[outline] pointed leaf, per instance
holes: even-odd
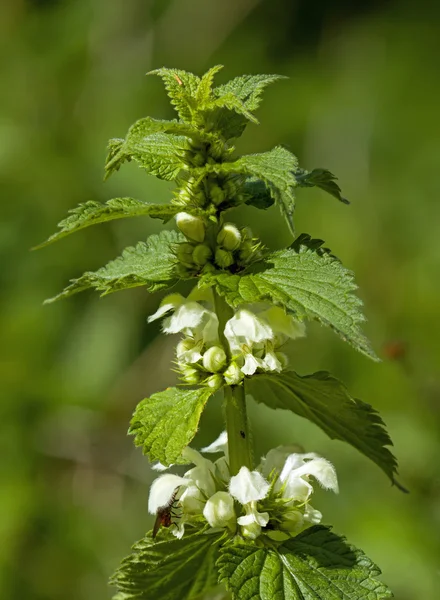
[[[292,234],[294,234],[293,215],[295,204],[294,189],[297,184],[294,176],[293,171],[298,165],[296,157],[283,147],[278,146],[272,150],[261,154],[252,154],[243,156],[234,162],[227,162],[217,165],[212,165],[211,169],[216,172],[225,173],[234,173],[241,174],[256,178],[262,181],[267,187],[272,197],[278,205],[287,222]]]
[[[105,295],[116,291],[144,285],[148,287],[150,291],[156,291],[165,288],[175,282],[176,278],[174,271],[176,260],[174,249],[175,245],[184,239],[182,235],[174,231],[163,231],[158,235],[151,235],[146,242],[140,242],[134,247],[125,248],[121,256],[94,272],[86,272],[80,278],[72,280],[71,284],[56,296],[44,302],[50,303],[90,288],[100,291]]]
[[[378,600],[393,597],[388,587],[377,580],[380,570],[362,551],[346,543],[345,539],[332,533],[328,528],[321,526],[313,526],[276,548],[239,543],[222,547],[218,561],[219,577],[232,592],[234,600]]]
[[[291,370],[277,374],[267,374],[256,375],[246,380],[245,389],[257,402],[265,404],[271,408],[288,410],[316,424],[332,439],[337,439],[348,443],[365,455],[384,471],[394,484],[398,485],[394,478],[397,471],[397,460],[386,446],[392,446],[392,442],[378,413],[369,405],[351,396],[343,384],[326,372],[319,372],[306,376],[301,376]]]
[[[294,244],[292,248],[272,253],[266,257],[266,267],[255,273],[236,275],[225,273],[210,274],[201,278],[199,286],[215,285],[217,290],[235,308],[241,304],[269,300],[284,305],[299,320],[307,319],[316,320],[333,329],[343,340],[348,342],[357,350],[374,360],[378,360],[369,343],[360,328],[360,324],[366,320],[361,311],[362,301],[353,293],[357,288],[354,282],[352,273],[330,254],[319,247],[313,249],[313,239],[299,246]]]
[[[149,534],[133,547],[133,553],[125,559],[111,580],[111,584],[117,587],[119,591],[117,598],[122,598],[126,600],[149,600],[153,599],[180,600],[199,600],[207,592],[217,585],[217,571],[215,567],[215,562],[218,556],[218,542],[221,534],[202,534],[198,533],[186,536],[182,539],[167,539],[154,542]]]
[[[200,78],[193,74],[185,71],[176,69],[160,68],[147,73],[160,76],[164,82],[167,93],[180,118],[186,122],[191,123],[193,119],[193,113],[196,107],[195,99],[200,83]]]
[[[254,111],[258,108],[261,102],[261,96],[265,88],[271,84],[286,77],[278,75],[270,75],[260,74],[258,75],[245,75],[237,77],[223,85],[217,87],[214,91],[216,96],[221,97],[227,94],[232,93],[242,101],[247,110]]]
[[[68,211],[69,215],[57,225],[61,230],[54,234],[36,248],[42,248],[72,233],[93,225],[117,219],[131,217],[147,215],[153,218],[159,218],[166,222],[180,210],[179,206],[168,204],[152,204],[136,199],[126,197],[121,198],[112,199],[103,204],[99,202],[91,201],[83,203]]]
[[[106,173],[106,178],[119,169],[122,164],[128,161],[134,160],[148,173],[164,180],[175,180],[181,170],[186,168],[185,157],[186,152],[191,149],[190,142],[187,137],[164,133],[155,133],[145,136],[138,135],[128,135],[126,140],[118,145],[119,140],[112,140],[105,167]]]
[[[310,172],[302,169],[299,169],[294,173],[299,186],[306,187],[318,187],[325,191],[343,203],[350,204],[348,200],[342,196],[340,187],[336,182],[337,177],[328,170],[327,169],[317,168]]]
[[[183,449],[190,444],[197,431],[200,418],[207,401],[213,393],[211,389],[204,387],[194,389],[169,388],[141,401],[136,408],[131,423],[129,433],[135,436],[135,445],[140,446],[151,461],[157,460],[165,465],[174,464],[186,464],[181,455]]]
[[[215,75],[221,70],[223,69],[223,65],[216,65],[207,71],[202,77],[199,85],[197,90],[196,97],[197,103],[203,106],[206,103],[211,99],[212,93],[212,86]]]

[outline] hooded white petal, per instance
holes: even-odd
[[[180,294],[170,294],[163,299],[158,310],[152,315],[147,318],[149,323],[160,318],[167,313],[172,310],[174,310],[184,302],[184,297]]]
[[[201,452],[206,453],[212,453],[223,452],[226,456],[228,445],[228,439],[227,432],[223,431],[215,441],[209,445],[201,449]]]
[[[238,500],[242,504],[246,504],[253,501],[257,501],[265,498],[269,490],[270,485],[258,471],[250,471],[247,467],[243,466],[237,475],[230,478],[229,490],[232,496]]]
[[[178,307],[172,316],[163,321],[163,330],[165,333],[172,334],[183,332],[196,328],[199,326],[204,316],[208,311],[200,304],[196,302],[186,302]]]
[[[273,306],[271,308],[259,314],[259,317],[265,320],[269,325],[275,334],[281,334],[293,339],[300,337],[304,337],[306,331],[304,323],[295,320],[292,316],[287,314],[281,307]]]
[[[233,351],[239,349],[243,343],[250,345],[273,338],[273,332],[270,326],[251,312],[241,308],[231,319],[227,321],[224,332],[225,336],[228,340]]]
[[[254,374],[258,368],[263,367],[264,364],[262,360],[256,357],[249,353],[246,353],[245,357],[245,361],[243,366],[241,370],[244,374],[249,376]]]
[[[289,455],[300,452],[301,448],[297,445],[291,444],[293,445],[279,446],[270,450],[265,457],[262,457],[259,469],[263,476],[267,478],[274,469],[280,473]]]
[[[203,510],[203,515],[210,525],[212,527],[225,527],[233,525],[236,519],[236,516],[234,508],[234,501],[231,495],[224,491],[219,491],[209,498]]]
[[[336,493],[339,492],[336,472],[332,464],[324,458],[313,458],[295,471],[297,477],[312,475],[320,484],[325,489],[329,489]]]
[[[177,488],[180,487],[187,486],[189,482],[186,478],[171,474],[164,474],[153,481],[150,491],[148,506],[148,511],[152,514],[156,514],[158,509],[168,504]]]

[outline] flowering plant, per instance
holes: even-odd
[[[181,475],[162,472],[151,486],[148,509],[156,518],[154,529],[138,542],[111,580],[118,588],[117,600],[145,599],[196,600],[215,592],[218,598],[277,600],[344,598],[373,600],[390,597],[390,590],[376,579],[381,572],[364,554],[320,523],[323,515],[310,504],[314,484],[338,493],[336,471],[328,461],[295,445],[271,449],[260,462],[254,460],[247,414],[248,397],[273,409],[288,410],[315,423],[332,438],[345,441],[376,463],[395,485],[396,461],[387,446],[392,444],[379,415],[371,406],[351,397],[345,386],[325,371],[303,376],[292,370],[285,347],[306,333],[305,321],[314,320],[330,327],[345,341],[372,360],[378,360],[359,327],[364,319],[352,275],[321,241],[304,234],[295,237],[293,219],[296,188],[318,186],[346,204],[333,174],[324,169],[303,170],[294,155],[281,146],[260,154],[236,156],[233,142],[255,118],[264,88],[281,77],[270,75],[243,76],[213,88],[217,65],[200,78],[184,71],[163,68],[153,72],[162,78],[179,118],[171,121],[142,118],[131,127],[124,139],[110,139],[106,170],[107,177],[132,159],[148,173],[177,184],[170,204],[158,205],[131,198],[116,198],[105,203],[87,202],[72,210],[44,245],[90,225],[120,218],[148,215],[166,222],[174,218],[177,229],[166,230],[124,250],[121,256],[95,272],[86,272],[48,302],[91,288],[106,294],[141,285],[151,292],[167,289],[186,279],[194,283],[187,298],[176,292],[166,296],[148,322],[161,319],[164,333],[181,335],[176,347],[176,365],[182,384],[143,399],[136,408],[129,431],[159,472],[175,465],[193,465]],[[233,209],[244,204],[263,211],[275,203],[281,211],[294,238],[289,248],[273,252],[247,228],[233,224]],[[191,447],[205,405],[214,394],[224,396],[225,430],[215,442],[200,452]],[[215,462],[203,455],[219,453]]]

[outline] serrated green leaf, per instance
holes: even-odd
[[[44,302],[50,303],[93,287],[96,291],[102,291],[104,295],[121,290],[146,285],[151,292],[168,287],[174,283],[176,279],[174,271],[176,260],[174,249],[175,244],[184,240],[182,235],[174,231],[163,231],[159,234],[150,236],[146,242],[140,242],[134,247],[125,248],[121,256],[94,272],[86,272],[80,278],[72,280],[71,284],[56,296]]]
[[[160,68],[147,73],[160,76],[164,82],[167,93],[180,118],[186,122],[191,123],[193,119],[193,114],[196,108],[196,103],[195,99],[201,81],[199,77],[183,70],[163,68]]]
[[[200,81],[199,85],[197,89],[196,96],[197,103],[202,106],[210,100],[212,96],[212,86],[215,75],[221,70],[223,69],[223,65],[216,65],[208,70],[202,77]]]
[[[218,555],[218,542],[221,534],[207,535],[198,533],[186,536],[180,540],[174,539],[154,542],[149,534],[133,547],[133,553],[124,560],[118,570],[111,579],[111,584],[116,586],[120,592],[117,598],[128,600],[199,600],[207,592],[217,585],[217,571],[214,565]]]
[[[151,461],[157,460],[165,465],[174,464],[186,464],[181,455],[183,449],[190,444],[197,431],[200,418],[207,401],[213,393],[211,389],[204,387],[193,389],[169,388],[141,401],[136,408],[130,426],[129,433],[135,436],[135,445],[140,446]]]
[[[241,100],[247,110],[254,111],[258,108],[261,102],[261,97],[264,90],[267,86],[286,77],[278,75],[272,75],[261,74],[257,75],[245,75],[237,77],[222,85],[215,88],[214,93],[219,98],[227,94],[231,93]]]
[[[376,578],[381,571],[362,551],[346,543],[345,539],[331,532],[328,528],[321,526],[313,526],[277,548],[264,547],[248,544],[232,544],[222,548],[217,563],[220,578],[233,593],[233,600],[380,600],[392,597],[390,589]]]
[[[344,204],[351,204],[348,200],[342,196],[341,189],[336,182],[337,177],[328,170],[326,169],[318,168],[309,172],[300,168],[294,173],[299,186],[306,187],[318,187],[330,194]]]
[[[234,275],[223,273],[206,276],[200,280],[200,286],[215,285],[218,292],[225,297],[229,304],[236,307],[242,304],[270,300],[283,305],[300,320],[307,319],[316,320],[333,329],[343,340],[348,342],[357,350],[374,360],[378,360],[369,343],[360,328],[360,324],[366,320],[361,311],[362,301],[353,293],[357,288],[354,282],[352,273],[330,254],[320,249],[312,249],[309,242],[295,249],[291,248],[273,253],[266,257],[266,268],[262,268],[260,272],[241,275]]]
[[[159,218],[166,222],[180,210],[178,206],[170,204],[152,204],[136,199],[126,197],[122,198],[111,199],[104,204],[96,201],[90,201],[83,203],[68,211],[70,215],[58,224],[60,230],[51,236],[44,242],[36,247],[35,249],[44,247],[70,234],[93,225],[117,219],[147,215],[153,218]]]
[[[392,442],[386,430],[385,425],[377,411],[369,405],[350,396],[345,386],[327,372],[319,372],[306,376],[301,376],[291,370],[271,375],[262,374],[246,379],[245,389],[257,402],[265,404],[271,408],[288,410],[316,424],[332,439],[337,439],[348,443],[370,459],[386,473],[393,483],[398,485],[394,477],[397,471],[397,460],[386,446],[392,446]]]
[[[298,165],[296,157],[283,147],[279,146],[265,153],[245,155],[233,162],[227,162],[217,165],[211,165],[211,171],[222,173],[235,173],[257,178],[263,182],[269,190],[272,197],[278,205],[288,224],[290,230],[294,236],[293,216],[295,204],[294,188],[297,184],[294,176],[293,171]]]
[[[134,160],[148,173],[164,180],[176,180],[181,170],[186,168],[185,157],[186,152],[191,149],[190,143],[187,137],[164,133],[154,133],[144,137],[128,136],[116,151],[114,144],[111,148],[105,166],[106,178],[119,169],[124,162]]]

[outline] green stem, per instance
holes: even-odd
[[[228,437],[229,463],[231,475],[237,474],[241,467],[246,465],[251,471],[253,467],[252,452],[249,425],[247,414],[245,393],[243,384],[240,386],[226,386],[224,389],[224,406],[226,421],[226,426]],[[229,345],[224,335],[224,330],[226,322],[233,316],[233,311],[226,301],[214,291],[214,303],[215,309],[219,322],[219,337],[229,361],[231,358]]]

